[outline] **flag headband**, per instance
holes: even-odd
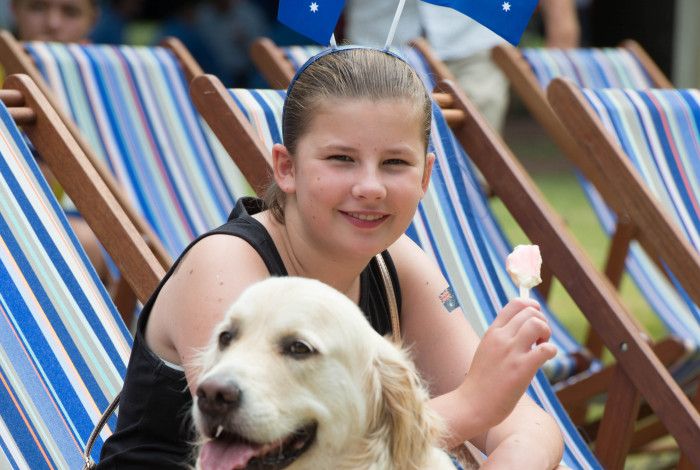
[[[286,105],[287,101],[297,80],[311,64],[324,57],[330,54],[351,50],[373,50],[384,53],[408,64],[405,59],[396,53],[388,49],[388,47],[381,49],[374,47],[355,45],[342,45],[325,49],[310,58],[297,70],[288,87],[285,98],[285,102],[283,108],[282,123],[285,123]]]

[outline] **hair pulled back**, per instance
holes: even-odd
[[[283,140],[284,144],[291,155],[295,154],[299,139],[305,134],[313,117],[315,109],[325,101],[331,99],[367,99],[372,101],[389,100],[404,100],[415,105],[415,114],[421,121],[422,137],[426,150],[428,144],[431,122],[431,103],[429,94],[417,74],[406,62],[391,54],[377,49],[361,48],[338,49],[320,57],[303,70],[289,88],[285,102],[282,126]],[[284,224],[284,207],[285,195],[273,180],[264,197],[266,205],[276,220]]]

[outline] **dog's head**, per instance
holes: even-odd
[[[426,405],[427,395],[405,353],[376,333],[353,302],[334,289],[320,282],[302,278],[284,277],[265,280],[248,288],[232,306],[214,333],[211,343],[201,357],[201,367],[193,409],[194,422],[203,441],[198,463],[204,469],[270,468],[337,468],[342,465],[353,466],[362,462],[386,461],[386,468],[413,468],[427,452],[437,435],[438,425]]]

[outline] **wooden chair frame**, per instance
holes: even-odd
[[[564,79],[555,79],[548,88],[547,95],[553,108],[575,140],[587,154],[598,170],[595,178],[602,184],[607,184],[612,190],[611,195],[621,209],[621,214],[630,221],[636,229],[636,238],[647,253],[663,261],[666,267],[673,273],[694,302],[700,305],[700,255],[681,233],[674,222],[651,194],[624,152],[604,126],[577,87]],[[698,387],[693,401],[696,407],[700,410],[700,387]]]
[[[700,438],[700,416],[649,345],[621,303],[614,289],[606,279],[599,274],[568,232],[562,220],[556,217],[523,169],[495,131],[491,130],[462,92],[449,82],[443,82],[440,88],[442,105],[452,103],[453,109],[447,111],[456,136],[473,159],[475,164],[532,241],[547,248],[549,266],[616,357],[619,365],[610,371],[609,402],[597,435],[596,454],[606,468],[621,468],[629,447],[641,397],[645,398],[695,465],[700,465],[700,449],[695,445]],[[227,90],[215,77],[206,75],[196,78],[191,85],[191,92],[195,105],[220,139],[223,145],[256,189],[264,188],[270,176],[267,150],[234,102]]]
[[[53,174],[69,196],[112,258],[138,299],[143,303],[147,300],[166,272],[125,212],[120,202],[114,196],[60,116],[30,77],[21,74],[6,76],[4,89],[0,90],[0,96],[18,125],[20,125]],[[130,312],[126,315],[122,312],[126,325],[130,324]]]

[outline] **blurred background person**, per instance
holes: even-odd
[[[11,10],[13,15],[17,38],[26,41],[34,40],[64,42],[79,42],[85,40],[96,22],[99,12],[97,0],[11,0]]]
[[[197,8],[196,15],[196,25],[206,45],[216,60],[221,74],[219,78],[227,87],[248,87],[253,83],[255,72],[249,57],[249,49],[252,41],[258,37],[269,35],[269,26],[266,16],[257,3],[247,0],[209,0],[200,4]]]

